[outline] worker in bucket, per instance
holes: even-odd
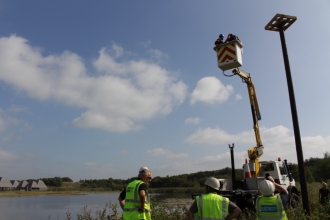
[[[215,45],[217,46],[223,44],[224,42],[223,43],[224,35],[222,34],[220,34],[218,39],[215,41]]]
[[[118,198],[120,206],[123,210],[123,219],[128,220],[151,220],[150,198],[147,191],[147,187],[152,178],[152,174],[150,170],[146,167],[141,167],[139,171],[138,178],[128,184],[126,188],[121,192]]]
[[[238,38],[239,37],[231,33],[229,34],[228,34],[227,38],[224,43],[226,43],[237,40],[238,42],[239,40],[239,44],[240,43],[242,47],[241,48],[241,54],[243,54],[243,45],[242,41]]]
[[[210,219],[214,220],[229,219],[233,219],[237,217],[242,213],[241,209],[234,204],[235,203],[230,202],[228,198],[217,195],[217,192],[220,188],[220,181],[213,177],[210,177],[204,182],[206,194],[201,195],[195,197],[195,200],[186,214],[189,220],[194,220],[199,219],[197,220]]]
[[[287,206],[288,200],[288,191],[280,185],[275,182],[271,176],[267,176],[259,185],[259,190],[262,196],[256,198],[255,206],[257,218],[259,220],[263,219],[282,220],[288,220],[285,210]],[[281,194],[274,195],[275,190]]]
[[[239,40],[238,36],[235,35],[230,33],[231,34],[228,34],[227,38],[224,43],[230,42],[236,40],[240,41],[240,38]]]

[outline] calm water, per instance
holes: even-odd
[[[82,209],[86,204],[88,210],[92,210],[92,216],[96,217],[95,211],[105,208],[106,203],[110,204],[117,204],[119,208],[118,200],[117,200],[119,193],[115,193],[89,194],[84,195],[66,196],[42,196],[20,197],[0,197],[0,220],[48,220],[46,219],[54,220],[65,220],[68,210],[71,214],[72,219],[76,219],[76,213],[82,213]],[[121,210],[120,208],[117,210]]]
[[[77,212],[78,213],[82,214],[83,207],[87,205],[87,210],[91,210],[92,217],[96,217],[96,211],[101,210],[105,207],[106,203],[117,204],[118,206],[118,210],[121,211],[118,201],[119,192],[115,192],[113,193],[108,193],[92,194],[69,196],[48,196],[4,197],[0,197],[0,220],[65,220],[68,210],[71,214],[71,219],[75,220]],[[159,199],[170,198],[190,198],[191,194],[159,194],[154,196]]]

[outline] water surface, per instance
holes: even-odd
[[[87,210],[91,210],[92,216],[96,217],[96,211],[104,208],[106,204],[117,204],[120,211],[119,204],[117,199],[120,192],[116,192],[114,193],[106,193],[90,194],[80,195],[58,196],[35,196],[13,197],[0,197],[0,218],[6,220],[41,220],[45,219],[56,220],[65,220],[67,211],[71,213],[71,219],[76,219],[76,213],[82,213],[83,207],[87,205]]]

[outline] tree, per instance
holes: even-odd
[[[62,180],[64,182],[73,182],[73,180],[71,178],[67,177],[63,177]]]
[[[306,167],[306,181],[310,183],[313,182],[314,182],[314,178],[310,168],[308,167]]]

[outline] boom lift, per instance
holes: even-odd
[[[260,176],[260,167],[258,158],[262,157],[263,152],[263,148],[264,148],[261,140],[259,128],[258,123],[259,120],[261,120],[261,114],[260,114],[258,102],[254,85],[251,78],[250,73],[247,72],[241,68],[236,68],[232,70],[233,75],[227,75],[223,72],[224,76],[231,76],[236,75],[240,77],[245,84],[246,82],[248,91],[253,121],[253,127],[255,135],[256,142],[256,146],[249,149],[248,150],[248,156],[250,160],[249,164],[253,165],[251,169],[250,168],[252,176],[252,177],[256,177]]]
[[[254,85],[252,81],[250,73],[240,68],[242,65],[242,45],[240,41],[236,40],[213,47],[217,54],[218,66],[222,71],[225,76],[233,76],[238,75],[247,86],[253,121],[253,126],[256,142],[256,146],[249,149],[248,150],[249,163],[244,164],[243,167],[248,166],[251,171],[252,177],[248,176],[244,176],[242,180],[236,180],[235,175],[233,175],[232,179],[219,179],[221,187],[220,194],[227,197],[237,202],[239,207],[245,209],[249,203],[251,206],[251,200],[257,195],[258,191],[259,183],[263,180],[265,175],[271,175],[277,183],[286,187],[290,195],[290,199],[289,204],[294,207],[296,206],[299,200],[297,188],[295,186],[295,182],[292,176],[292,169],[291,164],[288,164],[286,160],[282,161],[279,157],[276,161],[259,161],[259,159],[263,154],[263,150],[264,148],[261,140],[258,122],[261,118],[258,102]],[[232,68],[232,75],[226,75],[224,72]],[[232,164],[234,164],[233,147],[230,147],[232,156]]]

